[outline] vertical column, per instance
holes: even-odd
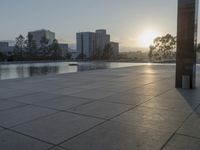
[[[183,76],[189,76],[190,78],[190,89],[195,88],[196,84],[196,55],[197,39],[197,35],[198,5],[198,0],[178,0],[178,19],[177,40],[177,46],[176,75],[176,88],[182,88],[182,82]]]

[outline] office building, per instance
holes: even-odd
[[[37,47],[40,47],[41,45],[41,39],[45,37],[48,41],[48,44],[46,45],[51,45],[55,39],[55,33],[48,30],[42,29],[40,30],[32,31],[27,34],[31,34],[33,37],[33,39],[36,43]]]
[[[82,33],[77,33],[77,48],[78,54],[83,56],[87,58],[88,59],[93,57],[95,49],[95,33],[91,32],[80,32]]]
[[[8,55],[13,53],[14,47],[15,46],[9,46],[9,43],[7,42],[0,42],[0,52],[5,54]]]
[[[106,32],[106,30],[102,29],[100,30],[96,30],[95,36],[96,40],[96,44],[95,42],[96,46],[96,48],[100,50],[103,50],[106,44],[108,44],[110,41],[110,34],[109,36]]]
[[[8,47],[9,45],[9,43],[7,42],[0,42],[0,48]]]
[[[63,43],[59,43],[59,46],[61,50],[61,55],[64,59],[67,55],[68,51],[68,44]]]
[[[117,57],[119,53],[119,43],[115,42],[110,42],[110,43],[112,50],[113,54],[113,58],[117,58]]]
[[[113,53],[116,57],[118,55],[119,51],[119,44],[114,42],[110,42],[110,35],[106,33],[106,30],[104,29],[99,29],[101,30],[96,30],[96,32],[83,32],[77,33],[77,37],[76,35],[77,41],[77,50],[79,55],[84,56],[85,56],[86,59],[93,59],[96,54],[101,55],[103,54],[103,51],[105,47],[107,44],[111,44],[112,47],[114,51]]]

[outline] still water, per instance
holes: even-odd
[[[10,79],[21,78],[37,76],[45,75],[50,74],[57,74],[70,73],[83,71],[90,70],[100,69],[117,68],[133,66],[138,66],[143,65],[145,64],[137,63],[125,63],[97,62],[53,62],[49,63],[33,63],[13,64],[4,64],[0,65],[0,80]]]

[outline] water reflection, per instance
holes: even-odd
[[[82,71],[99,69],[116,68],[127,67],[132,66],[151,65],[161,65],[161,64],[157,64],[139,63],[121,63],[101,62],[57,62],[53,62],[51,63],[35,63],[15,64],[8,64],[0,65],[0,80],[8,79],[21,78],[36,76],[38,76],[50,74],[60,74],[67,73],[78,72]],[[146,73],[153,73],[152,70],[146,70]],[[197,69],[198,74],[200,70],[200,66],[198,64]],[[174,65],[174,64],[162,64],[163,65],[175,66]]]
[[[76,72],[89,70],[100,69],[115,68],[132,66],[141,65],[143,64],[127,63],[117,63],[97,62],[86,62],[82,63],[70,62],[55,62],[53,63],[36,63],[16,64],[12,64],[0,65],[0,79],[2,80],[6,79],[23,78],[28,77],[45,75],[50,74],[59,74]]]
[[[46,75],[49,74],[58,73],[59,71],[59,67],[57,66],[53,66],[49,67],[47,66],[39,67],[31,66],[28,68],[28,72],[30,76]]]

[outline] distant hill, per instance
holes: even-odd
[[[146,52],[150,50],[148,48],[134,47],[120,47],[120,52],[129,52],[133,51],[134,52],[139,51]]]

